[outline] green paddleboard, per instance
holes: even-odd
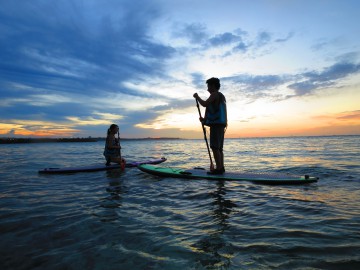
[[[208,174],[206,170],[202,168],[186,169],[167,167],[163,167],[145,164],[137,166],[141,171],[158,176],[169,177],[192,179],[200,179],[219,180],[242,181],[251,181],[256,183],[269,184],[302,184],[316,182],[319,178],[306,175],[300,176],[283,173],[268,173],[260,172],[262,173],[242,172],[226,172],[221,175],[214,175]]]

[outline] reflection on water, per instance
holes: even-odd
[[[93,216],[97,216],[103,222],[109,222],[114,221],[118,219],[118,215],[115,209],[122,207],[122,196],[123,190],[121,177],[125,173],[119,169],[120,170],[112,170],[106,171],[106,177],[108,181],[108,185],[106,189],[105,197],[100,199],[100,208],[96,209]]]
[[[226,267],[230,265],[230,261],[233,256],[232,252],[226,249],[230,244],[226,238],[223,233],[227,230],[228,226],[227,220],[231,214],[232,208],[237,206],[236,204],[231,202],[231,200],[225,199],[226,195],[225,182],[223,181],[217,181],[216,186],[216,190],[210,193],[213,200],[211,209],[212,213],[209,213],[213,220],[213,231],[204,234],[199,241],[193,244],[193,247],[200,251],[204,254],[200,259],[200,264],[204,267],[217,267],[221,268]]]

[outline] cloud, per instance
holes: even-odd
[[[255,43],[257,47],[261,47],[266,45],[271,41],[272,37],[273,36],[269,33],[270,32],[262,31],[259,33],[258,34],[256,38]]]
[[[223,54],[225,56],[230,56],[235,53],[248,53],[251,49],[254,53],[261,48],[279,43],[284,43],[291,39],[296,34],[293,32],[288,33],[286,37],[282,38],[274,38],[273,34],[267,31],[261,31],[254,37],[250,37],[249,33],[239,28],[232,31],[212,34],[210,30],[204,24],[196,23],[191,23],[189,24],[185,24],[181,26],[177,25],[176,29],[173,34],[173,38],[183,38],[189,41],[189,46],[195,46],[196,54],[200,51],[204,52],[214,48],[230,46]],[[189,49],[187,50],[193,52],[193,50]]]
[[[240,52],[238,51],[245,53],[251,45],[250,43],[246,43],[243,39],[244,34],[240,35],[235,34],[228,32],[225,33],[216,35],[216,36],[210,38],[206,47],[216,47],[223,46],[232,45],[231,50],[227,51],[229,52],[224,53],[224,55],[229,56],[234,52]]]
[[[206,79],[205,78],[203,74],[201,73],[194,73],[190,74],[190,75],[192,79],[192,83],[195,87],[200,89],[204,87],[204,83]]]
[[[10,1],[2,1],[0,12],[0,42],[2,57],[0,64],[0,98],[1,102],[0,115],[9,119],[20,119],[24,121],[31,119],[61,121],[78,118],[78,123],[87,117],[92,120],[83,123],[98,123],[97,118],[91,118],[94,109],[103,108],[106,113],[113,114],[122,107],[144,103],[149,104],[150,97],[148,93],[127,86],[124,82],[135,81],[139,78],[161,78],[165,76],[166,60],[171,58],[175,52],[173,48],[155,41],[148,34],[153,21],[161,15],[161,10],[156,4],[145,1],[135,3],[131,1],[106,1],[106,3],[95,1],[80,2],[72,1],[52,3],[34,0],[30,2],[25,1],[20,5]],[[156,99],[156,94],[150,96]],[[141,10],[137,7],[141,3]]]
[[[237,42],[228,55],[239,52],[244,54],[249,53],[253,55],[257,55],[261,52],[261,55],[269,54],[275,50],[276,46],[281,43],[285,43],[289,41],[295,34],[295,32],[288,33],[286,37],[282,38],[276,38],[275,35],[270,32],[266,31],[261,31],[253,38],[249,37],[248,33],[244,31],[240,31],[238,36],[234,36],[238,39],[233,38],[233,40]],[[269,49],[265,51],[262,51],[265,48]]]
[[[350,63],[358,61],[359,63],[360,57],[360,52],[355,51],[351,51],[340,55],[334,58],[338,62],[346,63]]]
[[[289,32],[285,38],[278,38],[274,40],[275,42],[280,43],[286,42],[292,38],[294,37],[295,33],[296,32],[290,32],[290,34]]]
[[[183,37],[187,38],[190,42],[190,43],[200,45],[204,43],[208,38],[207,27],[203,24],[197,23],[193,23],[191,24],[186,24],[180,28],[181,29],[175,31],[173,35],[175,37]]]
[[[25,124],[22,120],[11,120],[6,123],[0,122],[0,134],[11,136],[68,136],[72,136],[80,131],[72,127],[65,123],[55,123],[47,121],[41,121],[27,120]]]
[[[237,85],[241,87],[244,91],[252,92],[256,92],[265,90],[269,90],[282,84],[286,81],[285,80],[284,76],[278,75],[254,75],[245,74],[241,75],[223,78],[225,80],[231,81],[232,83]]]
[[[209,39],[209,44],[212,46],[219,46],[226,45],[241,41],[241,36],[235,35],[229,32],[225,32],[227,33],[220,34],[213,37]]]
[[[338,116],[337,119],[342,120],[356,120],[360,121],[360,110],[355,110],[357,111],[347,112],[342,113],[342,115]]]
[[[31,87],[41,87],[54,91],[83,93],[84,89],[93,95],[100,95],[99,90],[104,88],[108,91],[126,92],[126,88],[118,88],[119,82],[130,79],[142,74],[157,76],[161,76],[164,65],[164,60],[170,58],[175,51],[173,48],[154,42],[147,34],[152,20],[159,16],[159,12],[153,4],[142,3],[142,9],[138,10],[129,0],[126,5],[121,5],[119,16],[113,7],[116,2],[111,1],[98,7],[96,16],[85,6],[76,1],[70,1],[66,4],[57,4],[53,6],[45,2],[33,1],[17,6],[7,3],[7,11],[12,10],[13,12],[0,12],[0,18],[3,23],[0,34],[5,37],[1,40],[3,58],[0,65],[0,69],[3,75],[0,84],[4,85],[15,80]]]
[[[337,47],[344,42],[343,38],[338,36],[339,37],[325,38],[323,37],[316,40],[315,43],[309,48],[315,52],[321,52],[326,51],[334,47]]]
[[[249,45],[248,45],[243,42],[239,42],[233,49],[233,52],[241,51],[242,52],[246,52],[249,47]]]
[[[301,81],[290,84],[288,88],[295,90],[296,95],[300,96],[308,94],[311,94],[314,90],[326,88],[332,86],[336,86],[339,80],[352,75],[359,73],[360,69],[360,64],[351,63],[347,62],[340,62],[326,68],[322,71],[318,72],[319,71],[313,71],[304,73],[299,76]]]
[[[228,85],[229,91],[232,96],[238,96],[240,92],[248,104],[258,99],[268,99],[274,101],[279,101],[289,99],[289,98],[300,97],[307,95],[312,95],[316,92],[327,89],[330,87],[339,87],[344,85],[343,79],[359,73],[360,71],[360,64],[345,62],[338,62],[328,67],[326,67],[320,71],[311,71],[299,73],[287,74],[267,74],[265,75],[245,74],[220,78]]]
[[[314,119],[329,120],[349,121],[360,121],[360,110],[356,110],[352,111],[347,111],[334,114],[320,115],[313,116]]]

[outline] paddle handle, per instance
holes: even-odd
[[[212,159],[209,146],[206,134],[206,130],[204,125],[202,121],[201,121],[204,137],[206,144],[208,153],[210,160],[210,170],[213,170],[214,169],[214,165]],[[198,100],[195,98],[198,110],[199,116],[201,118],[202,118],[200,109]]]

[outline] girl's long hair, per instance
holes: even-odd
[[[115,124],[111,124],[107,132],[107,135],[109,135],[112,129],[119,127]]]

